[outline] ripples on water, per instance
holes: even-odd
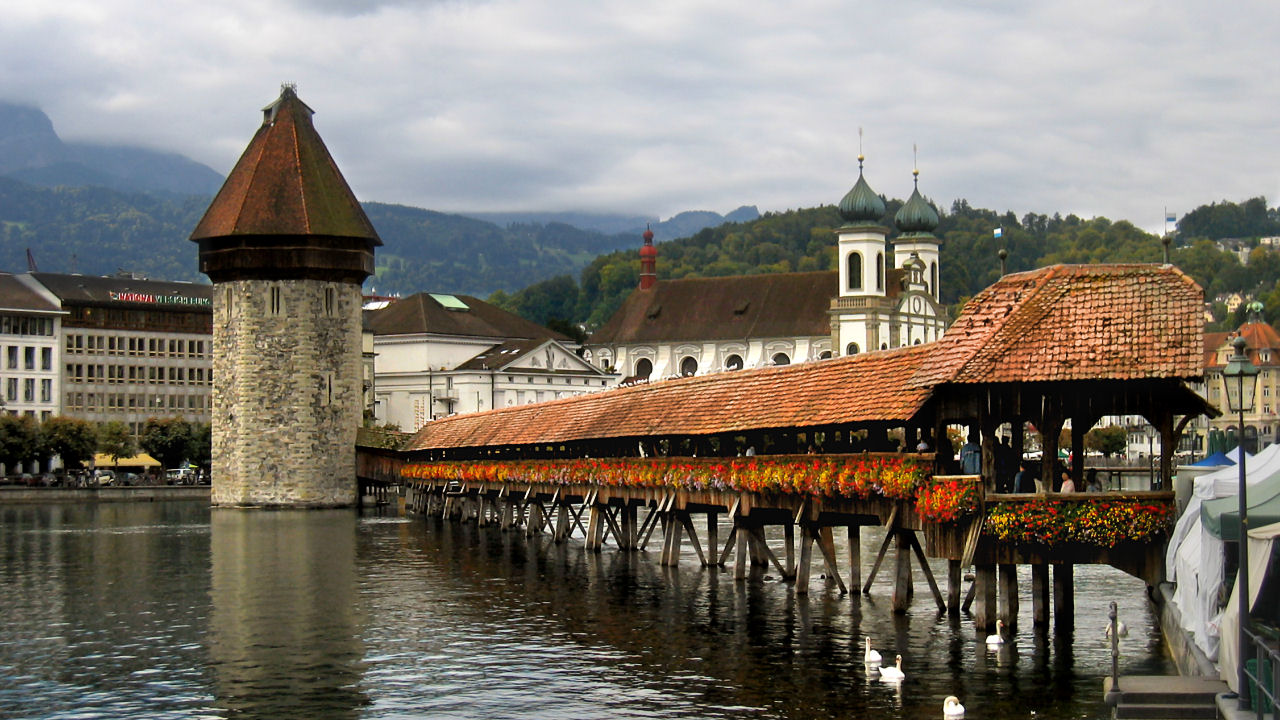
[[[658,566],[655,552],[585,554],[577,540],[563,545],[488,528],[337,512],[211,511],[197,503],[0,507],[0,717],[65,718],[603,718],[940,718],[943,697],[956,694],[968,708],[967,718],[1104,718],[1100,685],[1111,661],[1103,630],[1108,600],[1117,599],[1132,633],[1125,641],[1122,672],[1170,672],[1141,582],[1106,567],[1076,568],[1077,629],[1073,637],[1039,636],[1030,626],[1029,572],[1021,577],[1023,621],[1013,643],[989,652],[968,621],[937,615],[922,579],[910,614],[896,617],[889,609],[890,580],[883,569],[870,597],[844,598],[815,578],[808,598],[766,575],[737,584],[728,573],[701,569],[689,555],[677,570]],[[889,658],[901,652],[908,678],[900,687],[881,683],[861,665],[864,634]],[[877,532],[865,530],[863,548],[878,547]]]

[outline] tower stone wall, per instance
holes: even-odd
[[[322,507],[353,505],[356,499],[354,443],[362,412],[360,287],[351,283],[308,280],[242,280],[219,283],[214,294],[213,472],[215,479],[212,500],[215,505]]]

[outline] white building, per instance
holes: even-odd
[[[430,420],[444,416],[543,401],[600,389],[616,384],[617,376],[591,366],[573,352],[570,339],[473,297],[420,293],[392,303],[385,308],[366,312],[366,324],[373,333],[375,421],[394,424],[411,433]]]
[[[916,190],[893,219],[900,233],[891,249],[887,240],[889,230],[881,224],[886,209],[884,201],[867,184],[860,171],[859,180],[838,206],[845,223],[838,230],[838,271],[658,280],[652,234],[647,231],[641,253],[640,286],[589,340],[585,357],[598,368],[614,369],[630,379],[658,378],[818,360],[840,355],[931,342],[941,337],[946,327],[945,309],[938,303],[939,240],[932,234],[939,222],[938,214]]]
[[[58,298],[28,275],[0,274],[0,360],[0,398],[5,412],[11,415],[25,415],[42,422],[58,414],[61,395],[60,356],[62,320],[67,313],[61,309]]]

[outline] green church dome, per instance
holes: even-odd
[[[910,198],[896,214],[893,222],[902,235],[930,235],[940,225],[940,219],[938,214],[931,204],[927,202],[919,192],[917,184]],[[912,173],[918,177],[918,170]]]
[[[850,224],[878,224],[886,209],[886,205],[881,197],[872,190],[862,174],[862,156],[859,156],[859,177],[855,185],[843,198],[839,204],[839,211],[843,219]]]

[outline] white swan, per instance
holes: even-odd
[[[881,680],[887,682],[902,682],[905,678],[905,673],[901,670],[902,660],[901,655],[896,655],[896,666],[881,667],[880,672]]]
[[[955,696],[949,696],[944,700],[943,713],[943,717],[948,720],[957,720],[964,717],[965,711],[964,707]]]
[[[1002,645],[1005,641],[1001,634],[1004,624],[1001,620],[998,620],[996,626],[996,633],[994,634],[988,635],[985,642],[988,647],[996,647]]]
[[[879,665],[882,661],[882,655],[871,647],[871,640],[869,636],[864,639],[865,641],[864,664],[871,665]]]
[[[1127,625],[1122,621],[1117,621],[1117,634],[1118,638],[1124,638],[1128,636],[1128,632]],[[1112,628],[1109,622],[1105,629],[1104,634],[1105,637],[1110,638],[1112,632]]]

